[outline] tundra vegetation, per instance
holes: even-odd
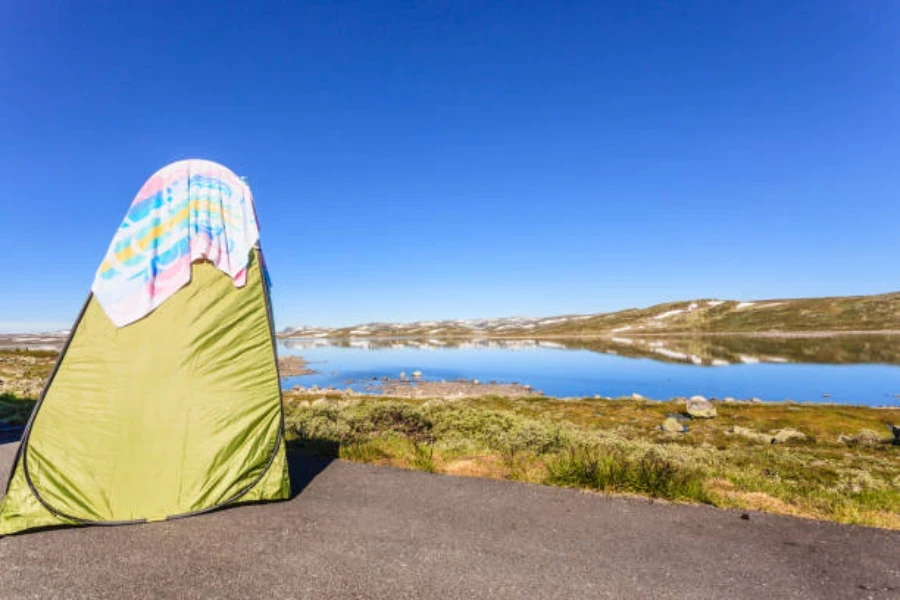
[[[57,353],[49,351],[0,350],[0,429],[20,424],[27,420],[36,399],[40,394],[44,384],[51,371],[56,359]]]
[[[289,443],[295,450],[345,459],[448,474],[506,479],[687,502],[900,529],[900,448],[892,445],[889,424],[900,421],[900,410],[830,405],[745,403],[718,403],[715,419],[684,419],[684,401],[663,402],[629,399],[555,399],[542,397],[508,398],[493,396],[463,399],[418,399],[289,392],[285,394],[286,426]],[[687,433],[666,433],[659,426],[671,414],[684,421]]]

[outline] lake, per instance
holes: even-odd
[[[398,378],[401,372],[422,371],[422,379],[433,381],[463,379],[528,384],[550,396],[628,396],[636,393],[649,398],[662,399],[699,394],[707,397],[747,399],[756,397],[766,401],[830,402],[874,406],[900,406],[900,335],[847,335],[826,337],[782,338],[751,336],[614,337],[610,338],[542,340],[350,340],[296,339],[280,341],[280,352],[304,357],[316,374],[286,378],[283,385],[287,389],[295,385],[346,388],[362,391],[376,378]]]

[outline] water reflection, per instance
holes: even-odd
[[[420,350],[457,349],[481,349],[530,350],[538,348],[568,350],[585,350],[630,358],[647,358],[662,362],[717,367],[739,364],[781,363],[836,364],[877,364],[900,365],[900,335],[819,335],[782,337],[735,335],[621,336],[610,337],[535,339],[456,339],[354,338],[346,339],[314,338],[281,340],[285,347],[299,350],[330,347],[353,348],[368,350],[411,348]]]

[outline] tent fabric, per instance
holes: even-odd
[[[250,188],[228,168],[210,161],[194,159],[172,163],[151,176],[137,194],[113,239],[92,285],[92,292],[113,322],[120,327],[142,319],[190,281],[192,262],[205,259],[230,276],[238,287],[245,284],[248,255],[260,237]]]
[[[107,317],[95,298],[90,299],[53,378],[28,425],[0,513],[0,535],[50,525],[150,521],[201,512],[236,502],[286,499],[290,492],[284,443],[279,381],[268,306],[258,251],[253,252],[245,288],[237,288],[210,263],[194,264],[192,282],[146,318],[125,328],[117,328]]]

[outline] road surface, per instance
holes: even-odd
[[[337,461],[291,457],[296,496],[289,502],[233,508],[194,518],[138,526],[70,528],[0,538],[0,598],[393,598],[841,598],[900,598],[900,533],[752,513],[746,521],[737,512],[605,496],[527,484],[435,475]],[[0,445],[0,481],[6,476],[16,445]]]

